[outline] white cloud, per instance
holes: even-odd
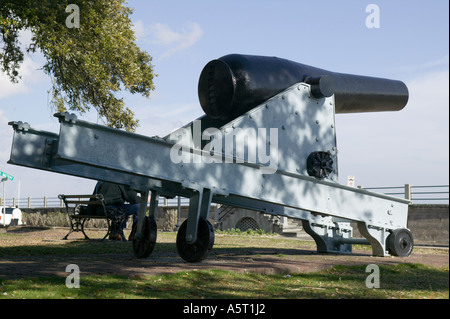
[[[31,31],[32,30],[27,29],[25,30],[23,30],[19,31],[19,40],[21,49],[24,50],[28,48],[32,42],[32,39],[33,35]]]
[[[430,69],[436,69],[446,67],[448,68],[449,60],[449,54],[437,59],[420,63],[413,65],[403,65],[398,67],[394,69],[394,71],[399,72],[405,72],[409,74],[413,74],[419,72],[423,73],[424,72],[430,71]]]
[[[132,29],[135,34],[135,36],[138,41],[146,36],[147,33],[145,29],[144,23],[140,20],[133,22]]]
[[[194,22],[184,24],[186,26],[178,30],[173,30],[170,26],[166,24],[156,23],[152,24],[148,29],[149,34],[151,38],[151,43],[159,45],[165,48],[165,52],[161,55],[160,60],[171,56],[177,52],[184,50],[192,46],[201,39],[203,35],[203,31],[199,24]],[[142,31],[140,31],[142,35]]]
[[[21,78],[18,83],[12,83],[6,73],[0,72],[0,99],[11,96],[30,92],[30,88],[33,84],[37,84],[45,80],[45,75],[40,69],[40,63],[43,58],[40,54],[34,54],[36,55],[32,58],[26,54],[23,62],[20,67],[19,72]],[[32,33],[28,30],[20,31],[19,38],[20,46],[23,52],[31,44]]]
[[[156,135],[162,137],[167,135],[174,130],[179,128],[203,115],[203,112],[197,102],[186,102],[188,103],[160,104],[154,105],[150,108],[147,106],[136,109],[136,114],[140,125],[137,130],[136,133],[148,136],[152,136]]]
[[[449,161],[449,70],[441,70],[421,75],[406,83],[409,91],[409,100],[404,109],[398,112],[391,112],[348,114],[340,114],[336,116],[339,154],[339,164],[340,180],[345,181],[348,174],[356,176],[358,185],[371,186],[401,186],[407,183],[418,185],[434,185],[448,183]]]
[[[21,82],[15,84],[11,82],[9,78],[6,74],[2,73],[0,73],[0,99],[13,95],[24,93],[27,91],[27,88],[24,82],[25,81],[19,81]]]
[[[30,58],[26,57],[23,62],[19,70],[19,74],[21,78],[18,83],[12,83],[7,75],[1,72],[0,73],[0,99],[6,97],[25,93],[29,92],[30,86],[38,83],[42,81],[45,77],[42,71],[38,70],[40,66]]]

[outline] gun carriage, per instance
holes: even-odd
[[[164,137],[148,137],[84,121],[69,113],[56,113],[60,123],[59,134],[33,129],[27,122],[9,122],[15,131],[9,163],[96,180],[107,181],[125,185],[141,193],[142,202],[136,233],[133,240],[133,250],[136,257],[143,258],[150,256],[156,241],[156,215],[159,196],[171,198],[178,196],[189,198],[188,218],[179,229],[176,242],[179,255],[188,262],[202,261],[208,254],[214,245],[214,228],[208,220],[211,202],[251,209],[270,214],[301,219],[305,231],[314,238],[319,252],[351,253],[353,244],[370,244],[374,256],[409,256],[413,248],[413,236],[407,228],[408,200],[401,199],[339,184],[338,175],[335,113],[400,111],[408,102],[408,90],[404,83],[399,81],[331,72],[279,58],[232,54],[209,62],[201,73],[198,86],[199,101],[206,114]],[[355,222],[364,239],[354,239],[350,222]],[[151,192],[150,208],[147,216],[147,199]]]

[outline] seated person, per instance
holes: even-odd
[[[121,225],[111,225],[111,233],[108,239],[117,240],[123,240],[123,230],[126,226],[129,215],[133,215],[133,225],[137,225],[138,215],[140,207],[140,197],[137,196],[137,192],[132,190],[126,190],[124,186],[108,182],[103,182],[99,181],[95,187],[94,194],[102,194],[105,201],[107,211],[114,210],[122,211],[124,213],[125,217]],[[132,238],[128,239],[132,241]]]

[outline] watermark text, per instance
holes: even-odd
[[[65,21],[67,28],[80,28],[80,11],[78,5],[74,4],[70,4],[66,7],[65,11],[66,13],[70,13],[67,17]]]
[[[172,133],[170,138],[178,142],[171,148],[170,155],[172,163],[205,163],[209,164],[214,163],[257,163],[260,167],[261,174],[272,174],[276,172],[278,167],[278,128],[258,128],[257,130],[253,128],[230,128],[225,132],[216,128],[208,128],[201,132],[201,128],[200,121],[195,120],[190,128],[182,128]],[[204,145],[201,149],[200,145]]]
[[[370,4],[366,6],[366,13],[370,13],[369,14],[366,18],[365,23],[366,27],[370,29],[375,28],[377,29],[380,28],[380,9],[378,5],[374,4]]]
[[[65,283],[67,288],[71,289],[74,288],[80,288],[80,270],[78,265],[74,264],[70,264],[66,266],[65,272],[71,273],[66,277],[66,281]]]
[[[365,273],[371,273],[367,276],[365,284],[367,288],[376,288],[376,289],[380,288],[380,271],[378,266],[374,264],[368,264],[366,268]]]

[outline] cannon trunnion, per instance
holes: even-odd
[[[13,143],[9,163],[76,176],[126,185],[140,192],[142,201],[133,247],[135,255],[140,258],[149,257],[155,242],[156,215],[159,196],[169,197],[180,196],[189,198],[188,218],[180,227],[177,238],[177,247],[180,257],[189,262],[196,262],[205,258],[214,246],[214,228],[208,220],[211,203],[224,204],[302,220],[304,230],[314,238],[319,252],[351,253],[353,243],[372,245],[372,255],[381,256],[394,255],[407,256],[412,252],[413,238],[407,227],[408,201],[343,185],[337,184],[338,170],[335,113],[401,110],[408,101],[407,87],[399,81],[333,73],[279,58],[230,55],[208,63],[201,74],[199,82],[199,100],[206,114],[182,127],[163,138],[143,136],[83,121],[68,113],[57,113],[60,123],[59,134],[35,130],[27,123],[11,122],[14,132]],[[364,239],[354,239],[350,222],[355,222]],[[147,199],[150,192],[152,196],[147,217]]]

